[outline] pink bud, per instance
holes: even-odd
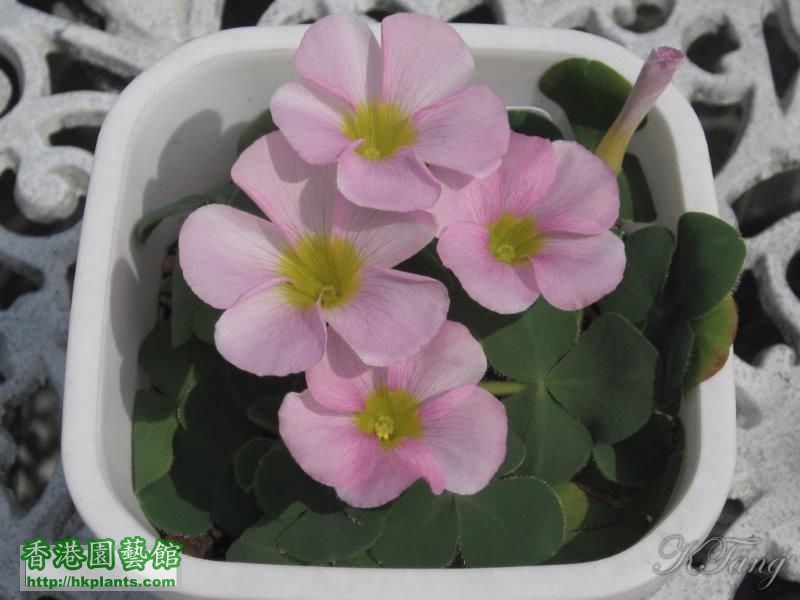
[[[652,51],[644,65],[620,113],[596,149],[596,153],[616,172],[620,170],[623,157],[633,135],[639,125],[653,106],[658,98],[671,81],[674,73],[684,59],[683,52],[674,48],[663,46]]]

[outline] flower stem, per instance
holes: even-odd
[[[520,391],[524,389],[525,385],[521,383],[513,381],[483,381],[478,384],[479,386],[496,396],[509,395]]]

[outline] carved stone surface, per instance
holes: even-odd
[[[652,46],[666,44],[687,49],[690,58],[675,82],[696,107],[709,139],[721,210],[727,221],[738,222],[748,241],[747,274],[737,295],[742,315],[735,360],[740,415],[737,478],[731,497],[738,510],[726,516],[729,536],[767,538],[760,552],[788,558],[780,576],[800,582],[800,436],[800,370],[797,359],[800,346],[800,214],[790,214],[800,208],[800,95],[796,77],[800,44],[800,2],[793,0],[397,0],[166,0],[143,2],[130,0],[0,0],[0,405],[5,409],[0,432],[0,517],[3,544],[0,548],[0,598],[18,597],[17,544],[35,534],[52,539],[81,531],[82,524],[70,501],[59,465],[50,473],[57,441],[58,403],[54,402],[45,421],[34,420],[30,402],[44,390],[61,399],[72,268],[75,260],[82,207],[96,131],[120,89],[135,75],[183,41],[224,27],[308,22],[331,12],[361,13],[376,19],[398,10],[417,11],[452,20],[579,28],[613,39],[644,57]],[[683,571],[656,598],[732,598],[743,576],[719,574],[692,577]]]

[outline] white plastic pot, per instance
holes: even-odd
[[[131,415],[135,390],[144,383],[137,367],[137,349],[154,322],[161,262],[166,246],[176,238],[176,226],[161,226],[144,247],[132,239],[133,224],[144,212],[227,181],[238,134],[245,124],[266,107],[273,90],[294,77],[292,58],[305,27],[233,29],[186,43],[142,74],[124,91],[102,127],[85,211],[71,314],[64,407],[62,451],[67,482],[77,508],[97,537],[116,538],[143,534],[151,545],[156,534],[141,512],[131,486]],[[484,569],[424,570],[359,569],[220,563],[185,556],[180,575],[180,593],[205,598],[438,600],[533,599],[564,600],[643,598],[664,582],[651,568],[660,561],[658,547],[669,534],[682,534],[687,541],[704,538],[720,512],[731,482],[735,456],[735,402],[731,364],[691,392],[681,412],[685,430],[685,460],[669,506],[659,523],[638,543],[616,556],[584,564]],[[508,104],[541,106],[558,119],[561,111],[538,93],[537,82],[545,68],[573,55],[601,60],[632,80],[643,63],[636,56],[607,40],[574,31],[459,24],[458,30],[474,51],[477,80],[494,88]],[[660,223],[674,228],[680,214],[688,210],[718,213],[705,138],[689,103],[673,88],[660,98],[647,126],[637,134],[632,149],[639,157],[655,197]]]

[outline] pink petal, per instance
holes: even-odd
[[[393,460],[390,452],[379,452],[378,457],[371,473],[358,484],[337,488],[337,493],[342,500],[353,507],[362,508],[370,508],[380,506],[396,498],[406,489],[419,478],[419,475],[409,470],[399,461]]]
[[[381,52],[377,41],[364,20],[356,17],[341,15],[330,15],[311,25],[303,37],[294,58],[294,64],[297,71],[303,78],[325,91],[336,96],[353,106],[379,97],[381,81]]]
[[[344,306],[326,311],[327,321],[364,362],[370,365],[383,366],[404,359],[413,354],[430,341],[445,320],[449,304],[447,289],[439,281],[418,275],[369,266],[363,270],[361,287],[354,298]]]
[[[281,288],[283,280],[273,280],[261,288],[249,293],[232,307],[225,311],[217,322],[215,333],[215,344],[221,355],[238,368],[262,376],[272,375],[281,376],[303,371],[320,361],[325,351],[326,330],[319,308],[313,307],[304,309],[293,307],[287,304]]]
[[[504,460],[506,452],[507,420],[504,405],[488,392],[472,384],[454,390],[423,403],[420,409],[420,416],[423,422],[423,437],[421,441],[437,459],[444,477],[444,488],[458,494],[474,494],[487,485]]]
[[[526,310],[539,296],[539,289],[530,264],[514,266],[496,260],[489,250],[489,234],[485,226],[464,222],[451,225],[444,230],[437,245],[437,251],[444,265],[453,271],[464,289],[472,299],[490,310],[503,314],[513,314]]]
[[[225,205],[207,205],[192,212],[182,226],[179,237],[179,258],[184,277],[191,288],[203,301],[217,308],[229,308],[245,293],[274,278],[282,250],[285,245],[273,223]]]
[[[597,301],[615,289],[622,279],[626,261],[623,241],[609,231],[596,236],[580,236],[568,234],[553,235],[548,238],[541,253],[533,258],[533,264],[536,280],[542,294],[551,305],[563,310],[574,310],[583,308]]]
[[[444,229],[450,225],[462,222],[472,223],[484,226],[499,219],[504,209],[503,185],[498,170],[484,179],[474,179],[467,185],[458,189],[452,187],[448,185],[443,185],[440,200],[429,210],[435,217],[438,234],[441,235]]]
[[[335,487],[342,486],[351,487],[365,480],[372,472],[380,451],[378,437],[367,435],[357,429],[353,415],[332,412],[317,402],[311,393],[307,390],[302,393],[289,393],[284,399],[278,412],[280,437],[296,462],[310,477],[323,484]]]
[[[323,167],[307,164],[291,146],[281,132],[273,132],[257,140],[242,153],[233,166],[231,174],[233,181],[254,201],[291,243],[296,243],[298,239],[308,233],[329,231],[333,204],[337,195],[335,183],[336,165]]]
[[[310,391],[318,403],[330,410],[338,412],[354,413],[363,411],[366,396],[388,379],[385,369],[370,367],[364,364],[354,352],[334,330],[329,329],[325,354],[320,362],[309,369],[306,373],[306,380]]]
[[[425,479],[429,485],[433,494],[440,495],[445,488],[445,474],[435,454],[423,443],[419,440],[408,438],[395,448],[390,451],[393,460],[400,462],[411,472]]]
[[[608,230],[617,220],[619,213],[619,192],[616,176],[601,159],[575,142],[555,141],[553,145],[557,156],[557,172],[554,184],[547,194],[533,208],[533,215],[539,228],[544,231],[577,233],[591,235],[598,234]]]
[[[435,18],[417,14],[402,13],[389,16],[381,22],[381,40],[383,64],[382,100],[400,104],[408,113],[413,113],[465,88],[474,73],[473,58],[466,44],[452,27]]]
[[[429,165],[429,169],[434,177],[441,183],[443,187],[446,186],[454,190],[460,190],[475,180],[472,176],[450,169],[433,165]]]
[[[635,130],[653,106],[658,98],[671,81],[675,72],[682,62],[684,57],[683,52],[674,48],[663,46],[651,51],[619,116],[616,123],[617,126],[627,129]]]
[[[414,145],[420,159],[426,163],[440,166],[478,177],[485,177],[497,169],[508,147],[510,130],[505,105],[492,90],[485,86],[473,86],[423,109],[413,115],[413,122],[418,136]]]
[[[327,164],[335,162],[351,142],[344,134],[342,128],[342,115],[344,108],[331,97],[298,83],[288,83],[281,86],[273,95],[270,102],[272,117],[291,145],[303,159],[312,164]]]
[[[547,139],[512,133],[507,154],[498,174],[502,183],[503,195],[503,211],[519,216],[527,216],[531,214],[535,205],[540,202],[550,191],[556,179],[557,169],[557,155],[553,143]]]
[[[363,208],[346,201],[340,201],[336,205],[332,235],[345,237],[355,245],[367,265],[383,267],[392,267],[417,253],[433,239],[435,232],[435,223],[431,214],[421,211],[413,211],[401,213]]]
[[[418,159],[413,149],[409,147],[401,147],[390,157],[379,160],[365,159],[355,149],[358,144],[353,144],[340,158],[337,183],[342,194],[357,205],[368,208],[404,212],[429,208],[437,201],[442,188],[425,165]]]
[[[434,337],[420,352],[401,362],[389,366],[389,387],[393,389],[404,389],[422,401],[464,385],[476,385],[483,377],[486,371],[487,363],[482,347],[472,336],[464,325],[447,320]]]

